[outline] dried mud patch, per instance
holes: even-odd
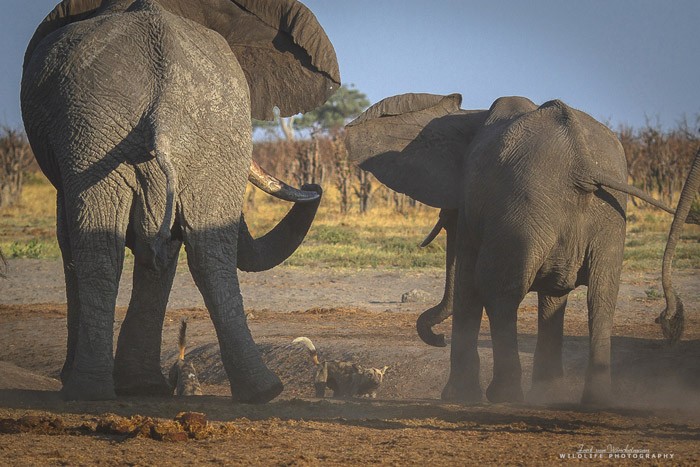
[[[199,372],[205,396],[182,398],[125,398],[102,402],[64,402],[58,395],[58,376],[65,353],[65,304],[49,302],[0,305],[0,427],[0,457],[7,465],[148,465],[163,464],[364,465],[370,463],[409,465],[462,465],[475,463],[505,465],[546,465],[563,460],[622,460],[634,463],[698,465],[700,455],[700,318],[689,308],[686,338],[677,347],[666,347],[653,320],[662,306],[658,300],[646,299],[647,278],[627,278],[618,305],[612,339],[613,385],[617,398],[612,407],[588,410],[579,405],[588,355],[587,319],[584,292],[572,294],[565,320],[564,377],[554,392],[540,401],[533,393],[524,405],[482,403],[469,406],[443,403],[438,397],[447,379],[450,349],[426,347],[416,336],[415,318],[428,304],[408,305],[398,303],[398,297],[408,289],[407,282],[398,289],[390,284],[402,280],[399,273],[385,277],[375,273],[367,276],[347,274],[353,285],[365,287],[352,299],[329,306],[345,276],[327,282],[318,276],[313,294],[327,298],[310,307],[301,299],[290,301],[284,287],[277,287],[271,277],[257,289],[265,301],[246,295],[249,327],[267,364],[282,378],[286,388],[278,399],[262,406],[234,404],[220,358],[215,331],[204,307],[187,305],[167,312],[162,345],[162,366],[165,372],[176,358],[179,321],[188,318],[188,352]],[[305,348],[290,344],[299,335],[311,338],[323,359],[354,360],[366,366],[390,367],[376,400],[313,399],[313,366]],[[537,326],[536,307],[531,299],[520,308],[518,326],[524,389],[529,389]],[[479,343],[482,388],[491,381],[492,356],[488,319],[484,318]],[[191,436],[177,416],[184,413],[201,414],[207,421],[199,436]],[[688,274],[684,287],[688,304],[698,303],[700,284]],[[386,301],[364,295],[378,283],[389,292]],[[124,317],[125,307],[116,309],[115,336]],[[450,336],[450,320],[435,329]],[[293,270],[280,273],[290,283],[296,280]]]

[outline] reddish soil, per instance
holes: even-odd
[[[647,290],[660,284],[655,274],[624,274],[613,336],[613,383],[616,399],[610,408],[593,410],[578,405],[588,353],[585,288],[572,294],[566,318],[564,351],[565,377],[551,395],[529,394],[525,404],[446,405],[438,399],[448,373],[449,348],[429,348],[417,338],[414,325],[417,314],[441,298],[442,271],[306,271],[284,267],[265,273],[240,275],[251,328],[267,362],[286,384],[283,394],[270,404],[255,406],[233,403],[219,356],[213,327],[187,272],[178,274],[163,337],[163,370],[174,361],[179,320],[188,316],[189,353],[202,379],[205,396],[185,398],[126,398],[105,402],[62,402],[58,396],[58,375],[65,352],[65,308],[60,263],[24,260],[10,262],[10,280],[0,281],[0,433],[0,465],[76,465],[261,464],[266,465],[409,464],[464,465],[478,462],[497,465],[550,464],[562,460],[627,459],[631,463],[698,465],[700,450],[700,270],[677,273],[677,287],[686,302],[687,321],[685,339],[675,348],[664,345],[654,318],[663,307],[663,300],[648,298]],[[335,400],[313,398],[313,367],[304,349],[289,345],[293,337],[306,335],[316,343],[322,358],[353,360],[369,366],[391,366],[376,399]],[[518,324],[524,388],[529,389],[537,322],[534,296],[528,296],[520,311]],[[203,436],[186,435],[173,419],[181,412],[205,413],[209,424]],[[492,361],[488,322],[484,320],[480,342],[483,388],[490,380]],[[418,287],[433,296],[429,303],[400,303],[401,293]],[[117,331],[128,299],[130,275],[126,272],[115,325]],[[439,329],[449,335],[449,321]],[[171,426],[181,431],[168,437]]]

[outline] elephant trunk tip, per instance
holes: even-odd
[[[435,334],[432,330],[432,326],[422,315],[417,319],[416,326],[417,332],[422,341],[428,345],[435,347],[446,347],[447,344],[445,338],[445,334]]]
[[[655,322],[661,326],[663,336],[671,346],[675,345],[680,341],[684,331],[685,320],[683,303],[679,296],[674,291],[675,300],[669,304],[665,310],[656,318]],[[671,308],[675,308],[671,314],[670,310]]]

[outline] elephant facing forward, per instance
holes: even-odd
[[[310,185],[305,191],[293,189],[268,176],[252,160],[251,118],[270,119],[275,105],[283,116],[307,111],[323,103],[340,84],[334,49],[312,13],[296,0],[63,0],[39,26],[26,51],[22,83],[21,102],[26,131],[40,167],[57,189],[57,232],[64,263],[68,308],[68,339],[66,360],[61,375],[66,399],[107,399],[119,394],[165,394],[171,392],[160,368],[161,333],[165,310],[182,242],[186,246],[188,265],[213,320],[233,395],[238,401],[265,402],[280,394],[283,384],[264,364],[245,321],[236,268],[255,271],[273,267],[290,255],[304,238],[320,200],[320,188]],[[257,187],[296,203],[288,215],[269,233],[258,240],[251,238],[242,216],[243,194],[249,178]],[[133,293],[113,356],[114,308],[126,244],[135,256]]]
[[[444,226],[447,232],[446,288],[443,302],[420,315],[417,326],[420,337],[431,345],[445,346],[443,336],[433,334],[431,327],[452,314],[451,369],[442,397],[449,400],[480,401],[482,396],[479,380],[480,362],[477,343],[483,308],[489,319],[494,359],[493,378],[485,394],[491,402],[523,400],[517,338],[517,308],[529,290],[538,292],[538,336],[534,358],[533,387],[544,390],[563,373],[562,352],[564,313],[569,292],[579,285],[587,285],[590,351],[582,402],[600,404],[609,399],[612,320],[617,298],[624,246],[626,194],[636,195],[668,211],[673,211],[627,183],[627,171],[623,148],[613,133],[589,116],[556,100],[538,106],[523,97],[507,97],[496,100],[489,110],[468,111],[460,109],[461,95],[408,94],[388,98],[374,105],[346,127],[346,144],[351,158],[391,188],[442,210],[438,224],[426,240],[427,245]],[[679,318],[671,308],[664,318]]]

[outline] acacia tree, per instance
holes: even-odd
[[[340,130],[349,120],[357,116],[369,106],[369,101],[366,95],[352,86],[342,85],[323,105],[307,113],[283,118],[275,111],[276,115],[275,120],[270,122],[253,120],[253,128],[262,129],[275,133],[279,130],[287,141],[295,141],[298,134],[306,130],[313,136],[319,133],[333,134]]]

